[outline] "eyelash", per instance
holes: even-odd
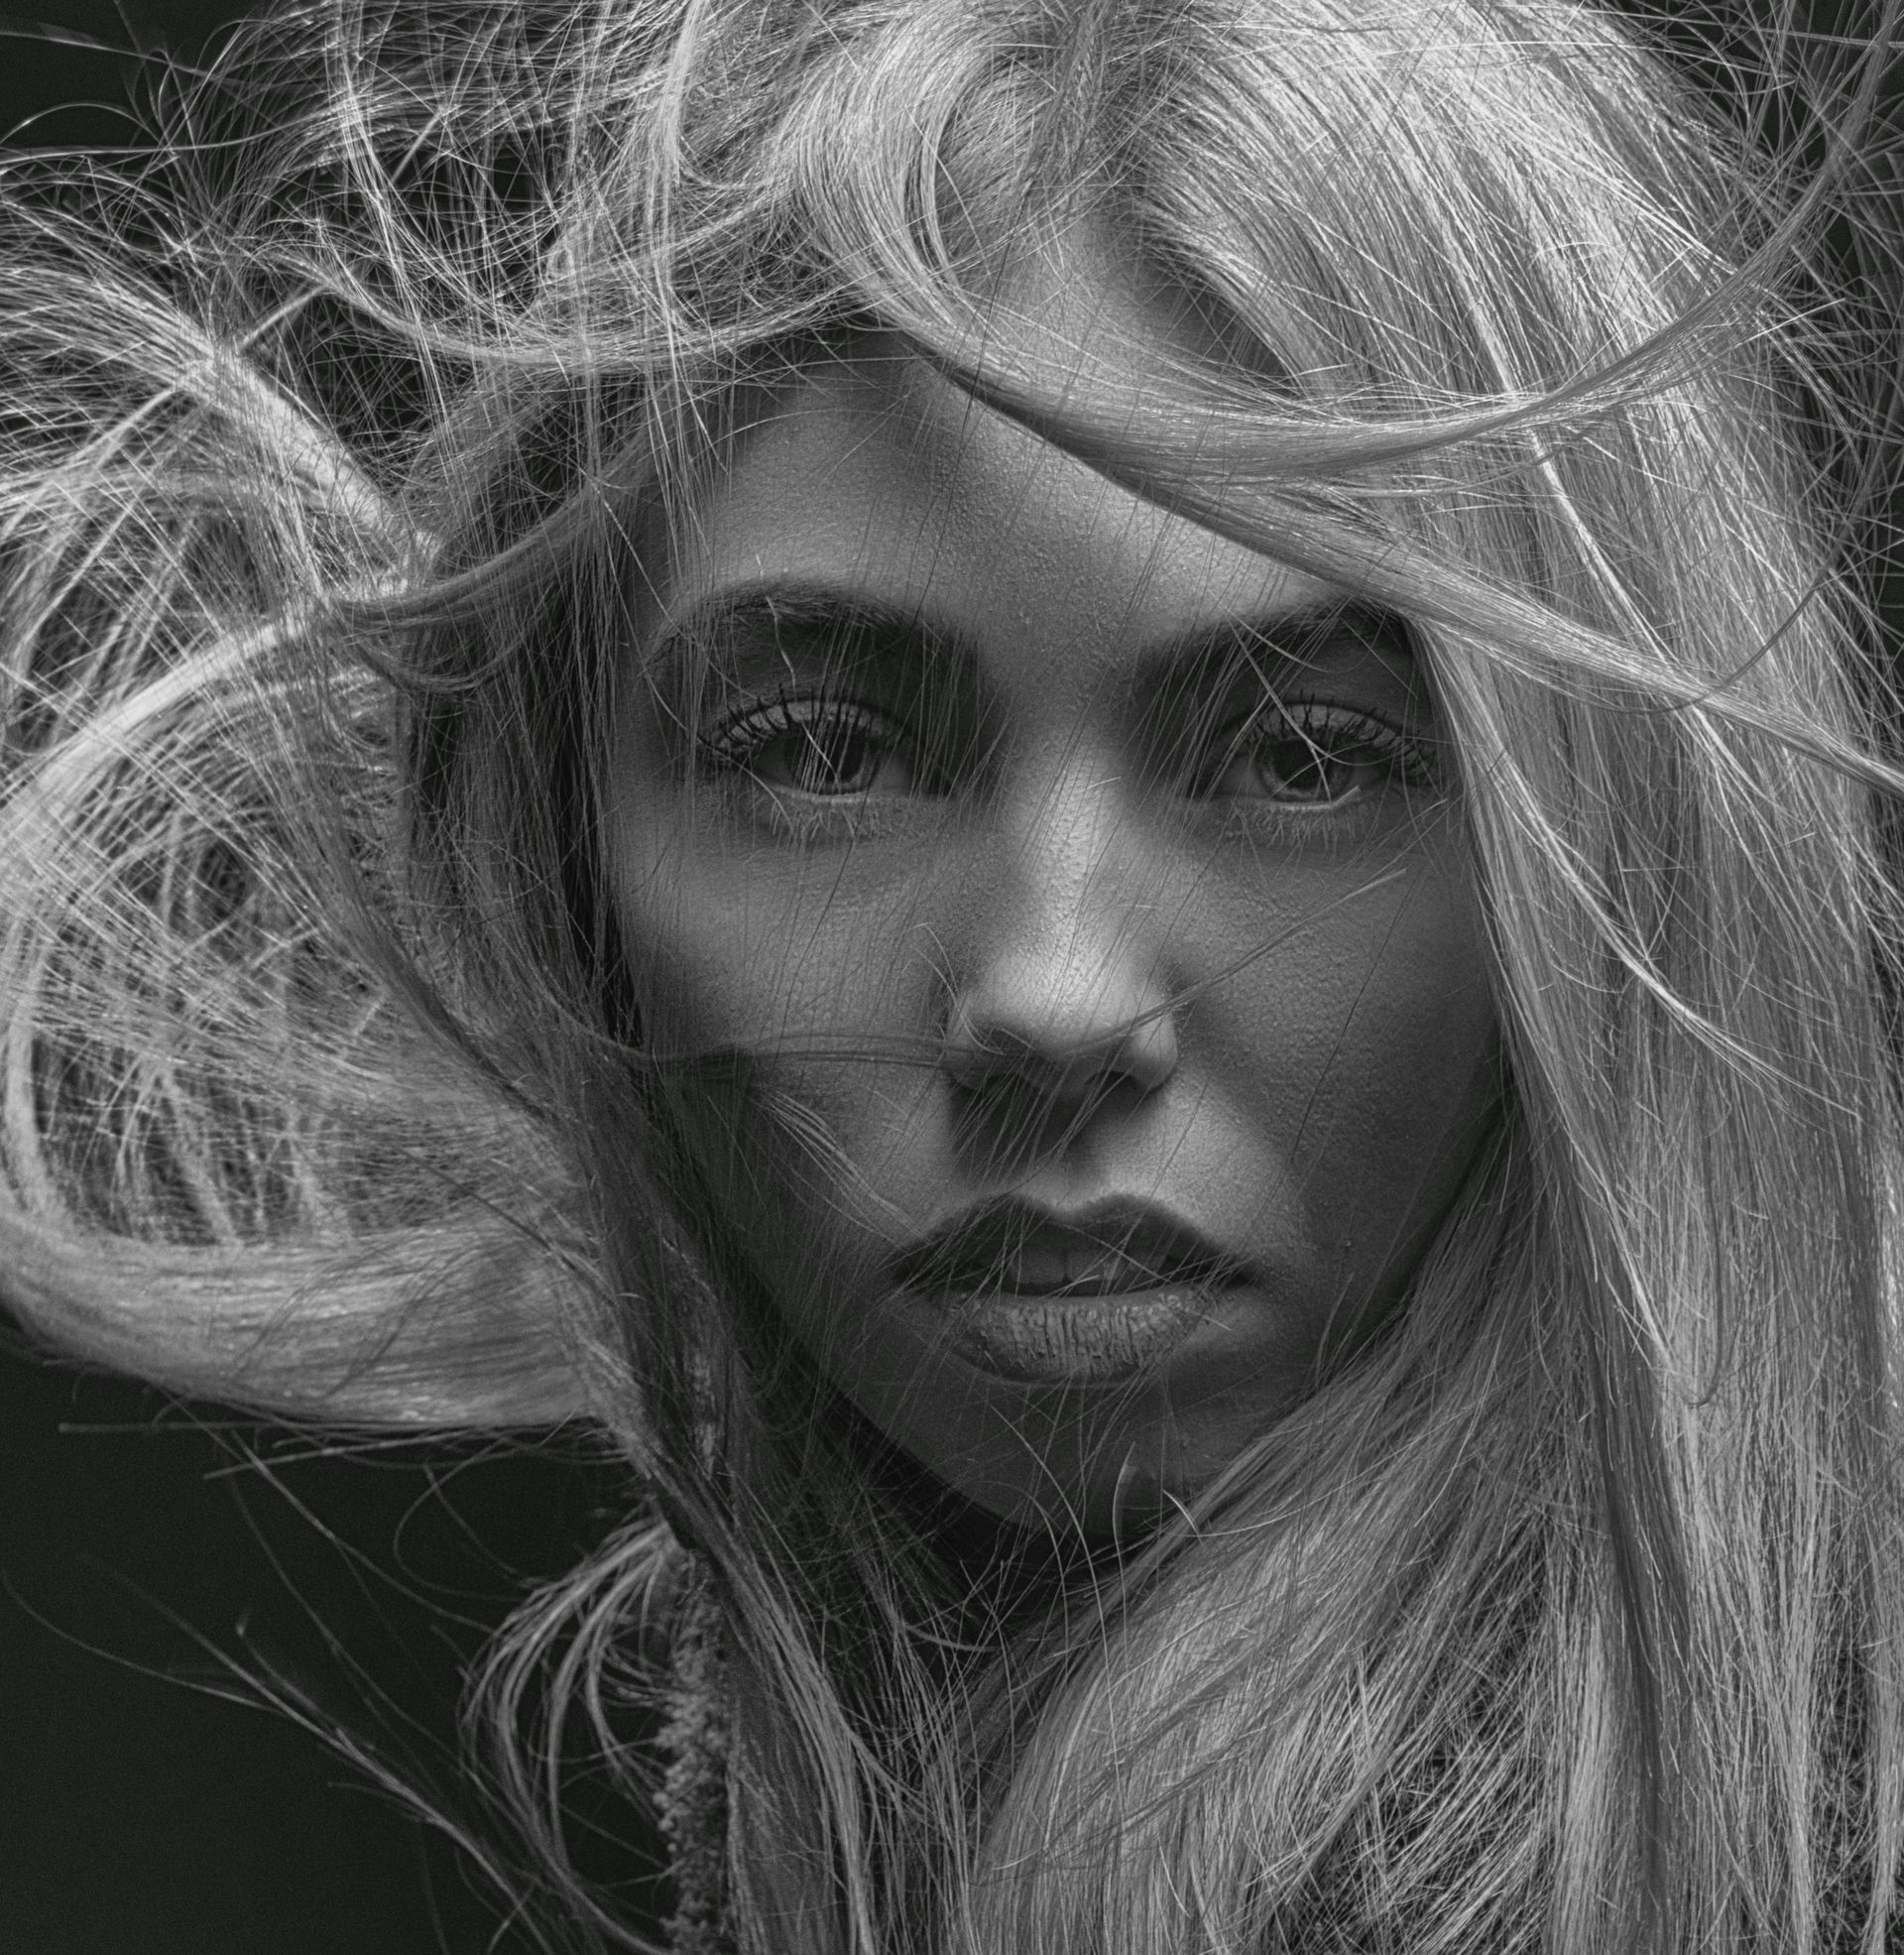
[[[1272,701],[1200,742],[1199,764],[1178,779],[1199,784],[1187,789],[1194,799],[1259,800],[1285,813],[1307,809],[1321,815],[1367,797],[1366,787],[1434,785],[1438,772],[1431,744],[1372,714],[1319,700]],[[890,763],[910,767],[932,785],[904,787],[900,794],[938,795],[950,792],[951,782],[934,774],[919,744],[893,715],[851,698],[783,689],[703,733],[697,742],[704,765],[723,779],[765,788],[777,798],[788,794],[816,806],[833,801],[842,813],[877,798],[868,788],[810,786],[801,782],[765,780],[759,764],[774,743],[804,733],[807,743],[798,758],[824,758],[823,740],[866,739],[876,744],[871,764],[876,773]],[[1239,761],[1279,746],[1301,748],[1308,759],[1285,771],[1288,780],[1305,766],[1351,765],[1379,770],[1375,784],[1358,782],[1328,797],[1273,793],[1220,796],[1215,786]]]
[[[1298,766],[1359,765],[1379,770],[1377,786],[1426,787],[1437,778],[1431,743],[1407,733],[1377,715],[1320,700],[1299,699],[1291,701],[1271,700],[1207,743],[1203,752],[1215,760],[1214,770],[1205,767],[1196,778],[1206,781],[1223,773],[1240,757],[1253,752],[1259,757],[1275,746],[1299,747],[1305,758]],[[1286,808],[1312,807],[1320,813],[1363,797],[1363,784],[1355,784],[1343,793],[1327,796],[1264,794],[1264,798]],[[1360,749],[1368,757],[1357,763],[1348,758]]]
[[[823,732],[844,732],[846,736],[885,737],[892,753],[917,749],[897,720],[881,710],[853,700],[784,690],[738,714],[698,739],[703,759],[721,774],[760,780],[758,762],[774,741],[805,733],[808,753],[816,757],[821,753],[819,729]],[[791,791],[822,799],[851,799],[851,790],[794,787]]]

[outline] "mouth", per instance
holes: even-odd
[[[980,1368],[1019,1382],[1074,1385],[1112,1383],[1143,1373],[1213,1313],[1218,1293],[1252,1282],[1244,1262],[1174,1216],[1150,1204],[1112,1201],[1066,1216],[1011,1199],[986,1205],[902,1251],[888,1266],[893,1284],[937,1309],[956,1349]]]

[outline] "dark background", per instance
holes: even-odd
[[[533,1581],[570,1566],[626,1497],[615,1475],[570,1451],[382,1446],[339,1457],[315,1437],[260,1430],[217,1409],[29,1358],[17,1346],[0,1356],[0,1948],[12,1955],[426,1955],[433,1950],[526,1952],[533,1944],[503,1929],[506,1906],[438,1828],[425,1824],[310,1728],[344,1730],[446,1815],[473,1816],[474,1803],[455,1757],[457,1691],[464,1663]],[[297,1714],[259,1704],[261,1684],[298,1706]]]
[[[136,140],[138,131],[126,108],[143,52],[167,51],[181,61],[194,62],[214,48],[223,27],[265,7],[242,0],[21,0],[0,10],[0,137],[35,145],[108,147]],[[60,42],[60,35],[105,44],[97,50]]]
[[[469,1858],[318,1733],[346,1730],[406,1784],[459,1820],[476,1805],[455,1757],[458,1691],[465,1662],[536,1581],[569,1568],[627,1505],[628,1487],[573,1442],[483,1447],[361,1447],[350,1453],[34,1355],[0,1320],[0,1952],[16,1955],[521,1955],[532,1946]],[[0,18],[0,143],[107,149],[139,142],[128,104],[151,73],[141,50],[197,61],[248,0],[27,0]],[[603,1851],[601,1872],[639,1879],[653,1849],[638,1836],[627,1851]],[[62,45],[34,31],[34,23],[107,44],[104,50]],[[297,1713],[260,1704],[267,1691],[298,1705]]]

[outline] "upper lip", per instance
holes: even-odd
[[[1242,1261],[1166,1210],[1145,1202],[1112,1199],[1066,1215],[1011,1197],[986,1203],[929,1233],[892,1258],[890,1273],[898,1286],[933,1293],[991,1290],[1022,1294],[1085,1296],[1143,1290],[1181,1283],[1221,1284],[1239,1282],[1246,1274]]]

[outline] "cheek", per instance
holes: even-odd
[[[1494,1109],[1496,1031],[1483,921],[1456,850],[1418,862],[1386,889],[1332,902],[1322,895],[1275,917],[1266,933],[1260,898],[1232,910],[1232,962],[1241,961],[1252,937],[1258,950],[1188,1034],[1206,1071],[1228,1082],[1245,1125],[1260,1137],[1298,1193],[1312,1251],[1341,1294],[1390,1293],[1454,1193]]]
[[[796,1288],[807,1287],[814,1260],[860,1254],[869,1238],[867,1209],[928,1210],[942,1161],[933,1140],[940,1087],[932,1029],[943,1006],[913,884],[901,878],[843,877],[838,863],[780,854],[769,865],[729,853],[654,844],[641,857],[625,843],[622,860],[655,865],[621,877],[618,909],[648,1045],[665,1063],[745,1055],[746,1066],[715,1065],[695,1080],[695,1089],[721,1112],[705,1132],[731,1137],[727,1155],[701,1164],[734,1191],[736,1220],[762,1269]],[[800,1145],[773,1127],[751,1095],[763,1089],[798,1100]]]
[[[672,848],[649,857],[656,866],[639,878],[624,876],[619,907],[635,984],[656,1044],[681,1057],[737,1047],[765,1060],[892,1037],[898,1003],[912,980],[904,947],[910,935],[901,892],[852,887],[833,867],[797,857],[777,860],[767,876],[742,859]]]

